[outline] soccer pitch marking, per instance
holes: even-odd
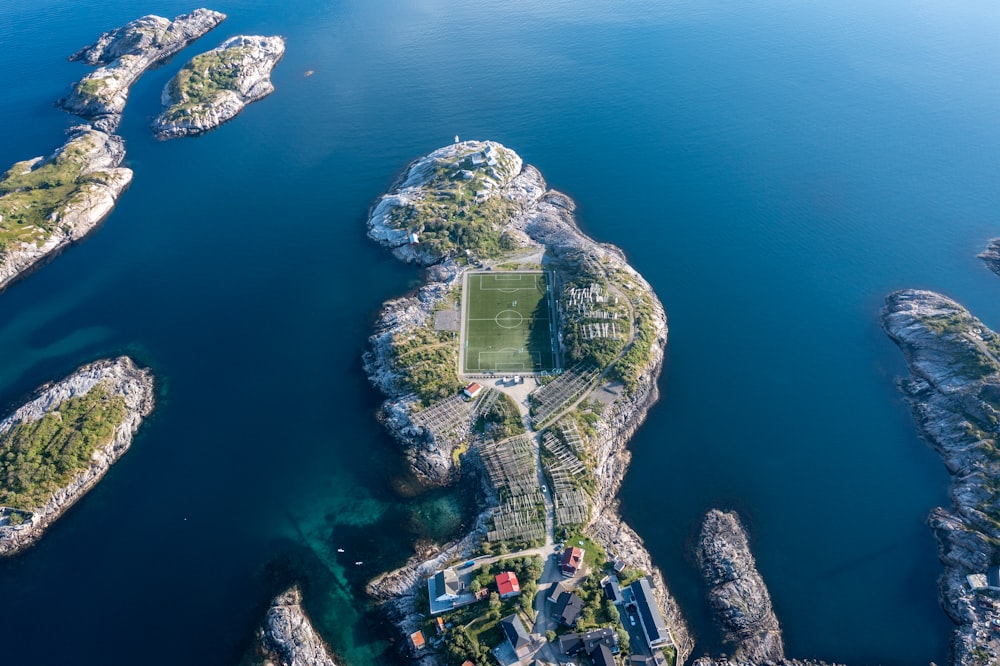
[[[479,283],[478,287],[480,291],[499,291],[505,293],[514,293],[521,290],[538,290],[538,274],[524,275],[505,275],[501,273],[487,275],[481,274],[474,276],[479,278]],[[520,286],[484,286],[484,278],[492,278],[492,282],[497,283],[524,283]],[[527,282],[530,277],[530,284]]]
[[[534,373],[549,369],[555,358],[554,339],[544,344],[540,341],[541,327],[549,337],[553,336],[551,309],[551,288],[548,275],[540,271],[510,272],[498,271],[494,273],[478,272],[467,276],[463,289],[460,372],[481,372]]]

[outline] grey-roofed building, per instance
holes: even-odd
[[[531,640],[523,624],[520,619],[515,613],[500,620],[499,624],[507,641],[510,645],[518,659],[523,659],[528,656],[531,648]]]
[[[648,646],[654,648],[662,646],[671,642],[670,636],[653,594],[649,579],[644,576],[630,585],[633,599]]]
[[[560,596],[556,603],[553,618],[557,620],[563,625],[571,627],[575,625],[583,609],[583,600],[575,594],[568,592],[563,592]]]
[[[436,595],[435,600],[440,601],[444,601],[456,599],[461,591],[461,586],[457,574],[453,569],[449,568],[438,572],[435,576],[435,581]]]

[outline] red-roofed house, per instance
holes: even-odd
[[[516,576],[513,572],[504,572],[496,576],[496,582],[500,598],[505,599],[516,596],[520,594],[520,589],[518,580]]]
[[[419,630],[414,632],[410,636],[410,641],[412,646],[414,650],[419,650],[425,647],[426,643],[422,631]]]
[[[477,383],[473,382],[464,388],[462,392],[468,399],[473,399],[482,391],[483,387]]]
[[[578,547],[572,547],[564,550],[561,562],[561,572],[564,577],[570,577],[574,576],[583,564],[584,558],[585,550]]]

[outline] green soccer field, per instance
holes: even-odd
[[[494,372],[530,373],[553,369],[553,335],[548,294],[547,274],[540,272],[498,272],[474,272],[468,275],[464,295],[466,306],[464,326],[463,373]]]

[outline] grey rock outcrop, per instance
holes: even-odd
[[[302,606],[302,593],[296,585],[274,598],[267,612],[263,625],[258,637],[258,650],[261,658],[259,662],[267,666],[336,666],[332,655],[328,647],[313,627],[308,616]]]
[[[978,255],[994,273],[1000,275],[1000,238],[994,238],[989,241],[987,249]]]
[[[125,412],[123,420],[117,425],[113,439],[105,446],[95,452],[89,467],[76,475],[70,483],[53,494],[49,501],[33,510],[28,520],[18,525],[11,524],[6,509],[0,523],[0,555],[10,555],[35,543],[53,522],[100,481],[110,468],[128,449],[143,419],[152,411],[154,404],[153,378],[149,370],[138,368],[130,358],[124,356],[111,360],[102,360],[83,366],[61,381],[41,387],[36,398],[21,407],[0,423],[0,435],[19,423],[35,421],[56,410],[68,399],[85,394],[100,383],[111,394],[124,398]]]
[[[75,178],[75,185],[62,200],[57,202],[48,217],[52,231],[47,234],[40,234],[32,240],[12,240],[0,254],[0,290],[30,269],[91,232],[113,210],[118,198],[130,184],[133,174],[131,170],[120,166],[125,154],[122,138],[83,126],[71,128],[67,142],[48,158],[37,158],[15,164],[9,172],[15,174],[25,174],[43,167],[58,159],[72,160],[78,173]],[[0,197],[0,208],[8,210],[17,205],[14,200],[21,195],[16,189]]]
[[[702,574],[709,588],[709,604],[729,643],[736,647],[732,657],[737,662],[760,663],[780,663],[784,658],[784,649],[780,626],[774,613],[769,593],[758,571],[743,527],[734,513],[712,510],[705,517],[699,539],[697,557]]]
[[[217,48],[195,57],[164,87],[161,98],[165,110],[153,120],[152,126],[154,133],[162,139],[200,134],[215,128],[239,114],[246,105],[263,98],[275,90],[270,80],[271,71],[284,54],[285,44],[281,37],[247,36],[240,35],[226,40]]]
[[[996,662],[1000,657],[1000,601],[994,593],[972,591],[966,578],[1000,562],[1000,454],[1000,366],[997,361],[1000,337],[953,300],[930,291],[904,290],[889,295],[882,313],[882,327],[905,354],[911,376],[898,384],[910,405],[922,437],[941,455],[952,477],[951,508],[936,508],[928,519],[937,539],[944,572],[939,580],[941,604],[956,626],[952,640],[952,665],[961,666]]]
[[[58,102],[67,111],[92,121],[95,127],[110,133],[117,129],[131,86],[149,67],[170,57],[215,27],[226,18],[225,14],[202,8],[171,20],[153,15],[144,16],[112,31],[105,33],[93,44],[78,51],[70,59],[101,66],[74,85],[68,96]]]

